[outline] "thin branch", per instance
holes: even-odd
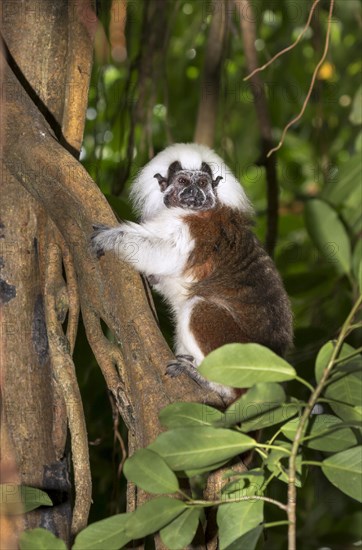
[[[195,500],[189,503],[190,506],[199,506],[201,505],[205,507],[216,506],[218,505],[234,503],[246,501],[255,501],[253,500],[264,501],[270,503],[276,506],[285,511],[287,511],[287,506],[281,502],[271,498],[257,495],[251,495],[249,496],[244,496],[233,499],[225,499],[227,498],[211,501]]]
[[[72,522],[72,534],[75,535],[87,525],[88,516],[91,503],[91,493],[92,487],[87,434],[83,408],[73,362],[69,352],[69,343],[63,332],[62,326],[57,314],[57,301],[62,261],[61,251],[56,243],[55,230],[48,225],[48,240],[44,293],[46,321],[50,355],[52,367],[56,381],[61,391],[65,403],[71,439],[71,450],[74,474],[75,494],[75,499]]]
[[[289,522],[288,541],[288,550],[296,550],[296,487],[295,483],[296,479],[296,465],[298,450],[306,429],[309,417],[312,410],[324,388],[328,377],[334,365],[348,332],[348,328],[352,322],[354,317],[362,302],[362,294],[354,305],[343,326],[337,340],[331,357],[316,388],[312,394],[302,415],[294,438],[289,461],[288,484],[288,518]]]
[[[329,47],[332,18],[334,3],[335,0],[330,0],[330,6],[328,18],[326,38],[324,51],[322,57],[314,70],[312,78],[309,89],[301,110],[299,114],[288,123],[283,130],[281,138],[278,145],[270,150],[267,155],[268,158],[275,152],[279,150],[282,146],[284,142],[285,137],[290,127],[300,120],[304,114],[312,93],[315,82],[320,68],[324,62],[326,58]]]
[[[242,80],[246,81],[253,77],[258,72],[262,71],[270,65],[277,59],[281,56],[294,48],[300,41],[307,31],[309,27],[315,10],[320,0],[315,0],[311,8],[307,22],[305,26],[298,36],[296,40],[290,45],[279,52],[274,56],[266,63],[262,66],[255,69]]]

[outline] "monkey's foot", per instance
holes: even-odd
[[[101,244],[102,239],[101,236],[102,233],[107,230],[111,228],[108,226],[101,224],[93,224],[92,226],[94,230],[94,231],[91,237],[91,244],[94,251],[95,252],[98,259],[105,254],[104,248]]]
[[[175,361],[171,361],[167,366],[166,370],[166,374],[173,378],[178,376],[183,373],[184,373],[202,387],[210,389],[210,383],[198,372],[197,368],[194,364],[194,358],[189,355],[177,355]]]
[[[184,373],[197,383],[198,385],[206,390],[213,391],[219,394],[225,405],[228,405],[238,397],[237,393],[234,389],[206,380],[199,372],[194,363],[194,357],[187,355],[176,355],[176,360],[169,362],[166,369],[166,374],[173,378],[177,377],[181,374]]]

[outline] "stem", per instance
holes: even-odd
[[[233,499],[223,499],[211,501],[195,500],[189,505],[195,506],[199,506],[208,507],[220,505],[225,504],[235,503],[254,500],[264,501],[272,504],[287,512],[287,506],[279,501],[271,498],[257,495],[253,495],[249,496],[245,496]]]
[[[276,475],[275,473],[272,473],[269,477],[263,484],[261,488],[261,489],[263,492],[271,481]]]
[[[257,447],[256,446],[254,450],[264,459],[266,459],[268,455],[262,451],[262,450]]]
[[[276,433],[273,435],[269,441],[269,444],[272,444],[273,442],[278,436],[282,431],[283,425],[282,427],[278,429]]]
[[[298,376],[296,376],[295,379],[296,380],[305,386],[312,392],[314,391],[314,387],[308,382],[302,378]]]
[[[324,388],[327,379],[334,365],[342,346],[344,340],[348,333],[348,330],[358,309],[362,302],[362,294],[356,302],[342,327],[341,331],[337,340],[331,357],[324,371],[321,379],[317,386],[311,395],[307,405],[300,419],[299,424],[294,439],[291,451],[289,462],[288,489],[288,504],[287,508],[288,512],[289,527],[288,534],[288,550],[296,550],[296,487],[295,483],[296,477],[296,465],[297,455],[300,443],[304,435],[309,416],[320,395]]]
[[[275,445],[266,444],[262,443],[264,444],[257,444],[257,447],[254,448],[261,447],[264,449],[273,449],[280,450],[286,453],[286,454],[290,454],[290,450],[287,449],[281,446]]]
[[[351,331],[362,328],[362,322],[357,322],[359,323],[353,324],[351,325],[349,329],[349,332],[353,332]]]
[[[362,352],[362,346],[354,350],[354,352],[351,352],[349,355],[341,357],[336,359],[335,364],[336,364],[347,361]]]
[[[342,405],[347,407],[354,408],[355,406],[349,403],[335,399],[329,398],[318,398],[317,402],[320,403],[325,403],[329,404],[329,405],[334,403],[338,405]],[[324,385],[327,386],[329,381],[326,381],[328,382]],[[353,425],[353,427],[356,427],[356,425]]]
[[[322,463],[323,462],[315,461],[302,461],[302,465],[312,465],[321,467]]]
[[[278,526],[283,525],[287,525],[290,523],[287,521],[284,520],[280,521],[272,522],[268,523],[264,523],[263,526],[265,528],[269,528]]]

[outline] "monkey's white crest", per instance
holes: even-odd
[[[211,168],[213,177],[221,176],[222,178],[217,188],[217,195],[221,204],[244,212],[252,212],[252,207],[241,185],[220,156],[206,146],[194,143],[181,143],[169,146],[153,158],[138,174],[132,186],[131,197],[135,208],[144,220],[151,219],[162,210],[167,208],[163,202],[159,183],[154,176],[158,173],[166,177],[170,165],[175,161],[179,161],[183,169],[194,170],[200,170],[202,162],[206,162]]]

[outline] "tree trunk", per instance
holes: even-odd
[[[92,37],[97,23],[89,1],[43,0],[36,3],[8,0],[3,3],[4,15],[3,35],[8,49],[5,79],[6,100],[5,141],[3,151],[2,216],[3,246],[2,282],[3,338],[5,345],[3,356],[3,405],[22,483],[38,487],[51,493],[59,506],[30,514],[27,526],[44,525],[64,538],[68,539],[71,508],[68,455],[66,449],[66,426],[68,422],[75,483],[75,509],[72,530],[73,535],[85,525],[90,503],[90,487],[87,468],[83,463],[87,456],[86,433],[72,359],[78,312],[78,297],[88,339],[104,376],[109,390],[130,431],[130,449],[146,446],[160,431],[158,412],[164,405],[177,400],[206,402],[222,406],[220,398],[214,394],[207,394],[186,376],[175,382],[164,376],[166,363],[172,356],[156,324],[142,280],[131,268],[109,254],[97,261],[90,248],[89,239],[94,221],[114,225],[116,220],[107,202],[95,184],[74,156],[79,150],[82,138],[91,66]],[[100,323],[101,319],[109,326],[121,347],[105,339]],[[143,500],[143,496],[129,493],[129,507]],[[67,314],[68,324],[65,335],[62,328]]]

